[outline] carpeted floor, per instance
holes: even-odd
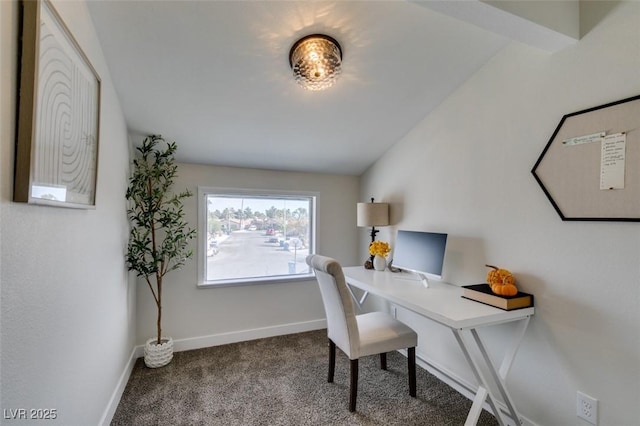
[[[328,352],[326,330],[321,330],[176,353],[173,360],[169,365],[159,369],[146,369],[142,359],[138,359],[113,419],[112,425],[140,426],[149,425],[221,425],[225,426],[266,425],[439,425],[463,425],[471,404],[469,400],[419,367],[417,369],[417,398],[410,398],[408,391],[406,358],[396,352],[388,354],[388,371],[379,369],[379,356],[367,357],[360,360],[357,412],[348,412],[349,376],[349,360],[338,349],[334,384],[327,383]],[[495,417],[483,411],[479,425],[496,425]]]

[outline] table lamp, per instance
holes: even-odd
[[[370,237],[371,235],[371,242],[373,243],[379,230],[375,229],[376,226],[385,226],[389,225],[389,203],[378,203],[374,202],[374,198],[371,198],[371,203],[357,203],[357,227],[372,227]],[[372,261],[373,257],[372,255],[369,261]]]

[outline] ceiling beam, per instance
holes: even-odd
[[[579,0],[557,1],[485,1],[477,0],[455,1],[435,1],[413,0],[413,2],[429,9],[469,23],[517,41],[551,52],[556,52],[574,44],[579,40]]]

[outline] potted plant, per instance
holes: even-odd
[[[128,268],[146,281],[157,305],[157,337],[148,340],[145,346],[145,364],[151,368],[161,367],[169,363],[173,356],[173,342],[171,338],[162,336],[162,293],[163,279],[166,274],[183,266],[194,253],[188,247],[189,241],[195,237],[196,231],[190,228],[184,219],[183,205],[182,200],[193,195],[189,190],[175,194],[171,190],[177,172],[174,157],[177,146],[175,142],[166,143],[160,135],[149,135],[137,149],[137,154],[133,162],[133,169],[125,197],[130,203],[127,213],[131,226],[126,258]],[[160,142],[164,147],[157,146]]]

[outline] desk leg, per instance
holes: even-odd
[[[500,393],[507,407],[510,416],[516,425],[519,423],[519,418],[512,399],[507,389],[505,382],[506,378],[514,359],[518,348],[523,338],[529,322],[530,316],[518,322],[516,333],[505,353],[500,369],[497,372],[493,365],[482,341],[476,329],[472,329],[471,332],[478,347]]]
[[[506,379],[507,376],[520,344],[523,339],[531,317],[526,317],[518,322],[516,333],[516,335],[512,341],[511,345],[507,349],[501,366],[499,372],[503,380]]]
[[[357,306],[359,312],[360,311],[361,311],[363,305],[369,294],[369,292],[365,290],[360,300],[355,294],[351,286],[347,284],[347,288]]]
[[[515,424],[519,424],[519,417],[512,399],[507,389],[505,381],[530,320],[530,316],[519,321],[514,336],[506,349],[499,370],[497,370],[490,358],[485,346],[476,329],[470,329],[476,349],[480,352],[482,359],[476,359],[471,352],[472,342],[468,342],[462,330],[452,330],[478,382],[479,386],[470,411],[464,426],[476,425],[479,418],[485,400],[487,400],[499,424],[503,426],[508,424],[504,417],[505,413],[500,410],[479,362],[482,361],[489,372],[507,408],[509,416]]]
[[[500,426],[505,426],[500,410],[495,403],[495,399],[481,369],[478,364],[476,359],[472,356],[466,343],[462,330],[453,329],[454,336],[463,352],[468,363],[479,385],[479,387],[467,418],[465,422],[465,426],[469,426],[476,425],[480,416],[485,399],[488,399],[488,402]]]

